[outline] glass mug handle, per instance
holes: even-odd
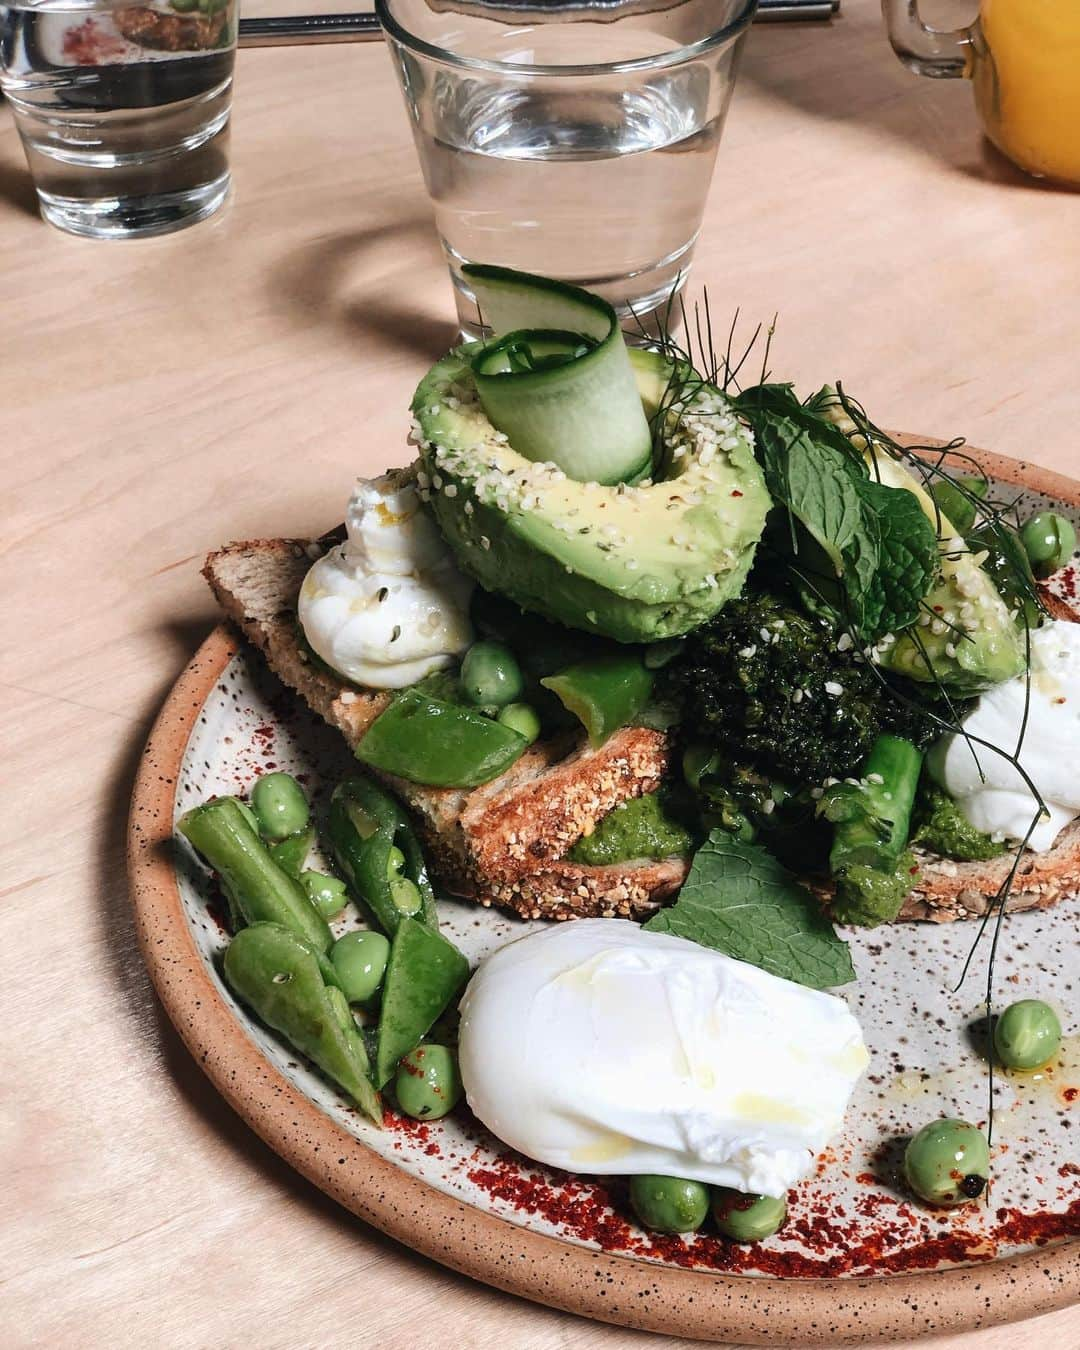
[[[977,39],[978,19],[968,26],[953,30],[937,30],[926,25],[921,19],[918,0],[882,0],[882,10],[891,45],[903,64],[918,74],[934,78],[956,78],[968,74]]]

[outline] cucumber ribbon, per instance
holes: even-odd
[[[615,309],[601,298],[571,285],[495,266],[471,264],[462,269],[472,285],[483,320],[495,335],[471,361],[480,403],[492,425],[506,436],[515,451],[531,461],[554,463],[573,480],[608,485],[637,480],[649,472],[652,455],[652,437]]]

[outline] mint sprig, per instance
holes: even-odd
[[[812,895],[774,858],[757,845],[739,842],[723,830],[714,829],[696,855],[676,903],[658,913],[643,926],[648,930],[682,937],[758,967],[774,975],[816,989],[825,989],[851,982],[855,976],[847,944],[839,938]]]

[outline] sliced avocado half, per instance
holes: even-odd
[[[700,401],[676,431],[663,482],[606,486],[572,481],[552,465],[527,461],[491,424],[477,400],[471,361],[482,345],[471,342],[451,352],[430,370],[412,399],[422,459],[421,487],[461,567],[486,587],[563,624],[626,642],[649,642],[677,636],[706,621],[742,589],[771,503],[752,446],[752,437],[719,390],[706,386],[694,396]],[[674,367],[662,354],[633,348],[629,355],[645,413],[652,418],[662,401]]]

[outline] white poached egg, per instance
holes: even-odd
[[[306,638],[315,653],[338,673],[359,684],[382,689],[402,688],[449,664],[466,651],[474,637],[467,609],[474,584],[460,572],[434,521],[423,508],[413,484],[392,473],[373,479],[358,479],[346,516],[347,540],[316,561],[301,586],[297,613]]]
[[[1080,814],[1080,624],[1054,620],[1030,632],[1030,691],[1027,673],[986,690],[962,724],[966,733],[1012,754],[1024,732],[1019,759],[1046,804],[1047,811],[1031,833],[1028,846],[1037,853],[1051,849],[1062,829]],[[1022,840],[1028,835],[1038,804],[1017,768],[1001,754],[954,734],[935,745],[928,758],[929,770],[975,828],[1000,839]]]
[[[843,1000],[808,989],[675,936],[650,932],[629,921],[600,919],[568,922],[514,941],[488,958],[473,977],[461,1002],[460,1064],[467,1100],[474,1113],[498,1138],[537,1162],[576,1172],[672,1175],[779,1197],[813,1168],[815,1156],[840,1129],[853,1087],[869,1061],[860,1027]]]

